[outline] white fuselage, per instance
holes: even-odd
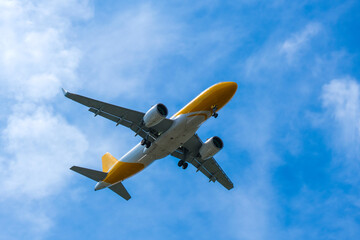
[[[198,112],[189,114],[183,114],[170,119],[174,120],[174,122],[168,130],[162,134],[153,142],[149,148],[147,148],[139,143],[123,156],[119,161],[133,163],[139,163],[144,164],[144,167],[146,167],[156,160],[163,158],[167,156],[173,152],[182,145],[194,135],[200,126],[206,119],[210,117],[211,112],[207,111]],[[204,113],[207,117],[205,119]],[[197,115],[198,113],[203,115]]]

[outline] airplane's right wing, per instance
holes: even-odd
[[[196,133],[180,148],[179,148],[170,155],[180,159],[184,159],[188,162],[192,164],[197,170],[201,172],[213,182],[217,181],[227,189],[230,190],[235,186],[233,184],[226,174],[219,165],[213,157],[204,160],[198,157],[199,150],[203,143]]]
[[[143,116],[144,118],[145,113],[140,112],[107,103],[103,102],[79,95],[71,93],[63,89],[64,94],[67,98],[71,99],[88,107],[90,112],[93,112],[96,116],[98,115],[108,119],[115,122],[116,126],[120,124],[131,129],[138,135],[139,135],[143,138],[147,138],[149,136],[148,140],[152,142],[162,133],[168,130],[171,126],[173,122],[171,119],[164,119],[158,124],[150,128],[148,128],[142,124]]]

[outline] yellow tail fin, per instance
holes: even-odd
[[[119,161],[109,153],[107,153],[103,155],[102,160],[102,166],[103,172],[108,172],[111,167],[116,163]]]

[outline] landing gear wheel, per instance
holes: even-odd
[[[218,113],[216,113],[217,107],[218,106],[214,105],[210,108],[212,108],[212,112],[211,117],[212,115],[215,119],[216,118],[218,117]]]
[[[184,162],[182,166],[182,167],[184,170],[188,167],[188,163],[186,162]]]
[[[144,139],[143,140],[142,138],[141,145],[145,145],[147,141]]]
[[[181,159],[178,163],[179,168],[180,167],[184,165],[186,163],[182,160]]]
[[[146,141],[146,148],[149,148],[151,146],[151,142],[150,141]]]

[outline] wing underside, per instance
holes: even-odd
[[[131,129],[138,135],[152,142],[162,133],[168,130],[172,126],[173,121],[169,119],[164,119],[158,124],[150,128],[143,125],[143,118],[145,113],[125,108],[93,99],[76,94],[70,93],[63,89],[64,95],[68,98],[73,100],[88,107],[90,112],[94,113],[94,116],[101,116],[110,120],[116,123],[116,126],[122,125]]]
[[[186,142],[183,146],[172,153],[171,155],[179,159],[184,159],[188,162],[192,164],[196,169],[204,174],[209,180],[213,182],[217,181],[227,189],[229,190],[233,188],[233,184],[226,174],[219,165],[213,157],[206,159],[201,159],[198,155],[199,150],[203,143],[199,137],[196,134]]]

